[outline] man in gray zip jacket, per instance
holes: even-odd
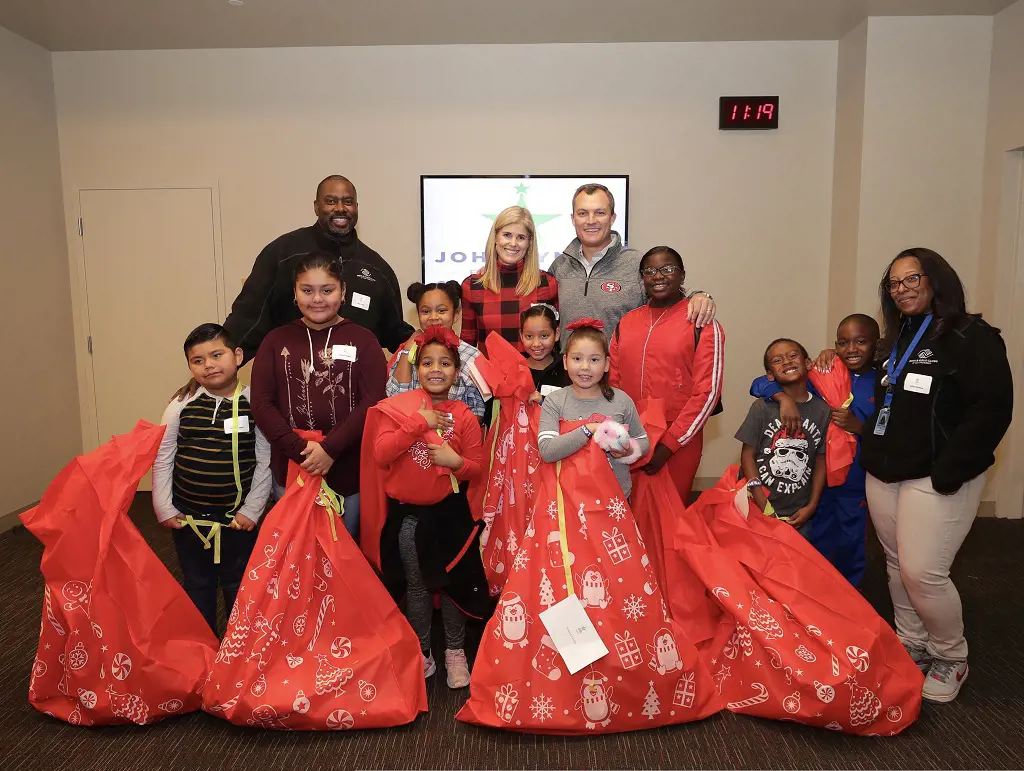
[[[645,304],[646,299],[639,273],[640,251],[624,246],[619,234],[611,229],[615,221],[614,198],[605,185],[587,184],[578,188],[573,198],[573,221],[577,236],[552,263],[549,270],[558,281],[559,309],[562,341],[566,340],[566,326],[573,321],[585,317],[597,318],[604,323],[604,332],[610,338],[623,315]],[[715,316],[715,303],[709,293],[698,291],[691,295],[688,317],[699,326],[709,324]]]

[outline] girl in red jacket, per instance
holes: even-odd
[[[634,401],[642,415],[651,400],[661,400],[669,427],[643,470],[648,474],[656,473],[666,466],[684,503],[688,503],[693,482],[702,454],[704,425],[709,417],[718,411],[723,381],[725,334],[717,320],[700,330],[687,317],[688,301],[683,292],[685,271],[682,259],[677,251],[667,246],[658,246],[648,251],[640,261],[640,273],[649,303],[624,315],[611,341],[610,384],[625,391]]]
[[[465,613],[482,617],[491,609],[478,548],[483,522],[474,522],[466,498],[466,483],[482,476],[482,437],[479,422],[465,403],[448,398],[460,368],[459,337],[442,325],[431,325],[417,337],[416,370],[420,387],[391,397],[371,408],[364,437],[361,489],[364,498],[362,542],[363,552],[383,573],[385,584],[397,600],[406,595],[406,616],[420,640],[426,678],[434,674],[436,666],[430,647],[434,592],[440,592],[446,644],[445,658],[448,686],[455,689],[469,685],[470,673],[464,647]]]

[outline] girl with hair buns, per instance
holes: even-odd
[[[416,339],[432,326],[438,326],[451,331],[459,317],[461,300],[460,285],[455,281],[424,284],[416,282],[408,286],[407,297],[416,307],[420,328],[395,353],[388,364],[389,376],[386,388],[387,397],[419,388],[420,384],[414,362]],[[483,419],[485,410],[485,399],[489,396],[489,392],[474,363],[480,352],[477,348],[464,341],[459,343],[460,369],[452,387],[451,398],[466,403],[477,419]]]
[[[538,303],[546,303],[557,309],[558,298],[557,281],[551,274],[540,269],[535,225],[529,210],[519,206],[506,207],[496,218],[488,236],[484,269],[464,280],[461,287],[463,307],[461,339],[472,345],[481,346],[486,354],[484,341],[490,332],[496,332],[522,352],[524,348],[519,334],[521,313]]]

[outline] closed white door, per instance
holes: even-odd
[[[190,378],[182,347],[186,335],[201,323],[223,321],[219,306],[214,221],[213,191],[208,188],[180,189],[81,190],[80,197],[92,370],[99,443],[106,442],[111,436],[129,431],[140,418],[157,424],[172,393]]]

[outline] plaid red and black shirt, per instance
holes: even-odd
[[[495,293],[484,288],[478,275],[470,275],[462,282],[462,318],[461,339],[485,352],[483,343],[490,332],[495,331],[519,350],[524,351],[519,336],[521,313],[537,303],[545,303],[557,307],[557,282],[554,276],[544,271],[540,271],[540,283],[534,291],[524,296],[517,296],[516,288],[520,275],[521,264],[514,266],[499,265],[500,290]]]

